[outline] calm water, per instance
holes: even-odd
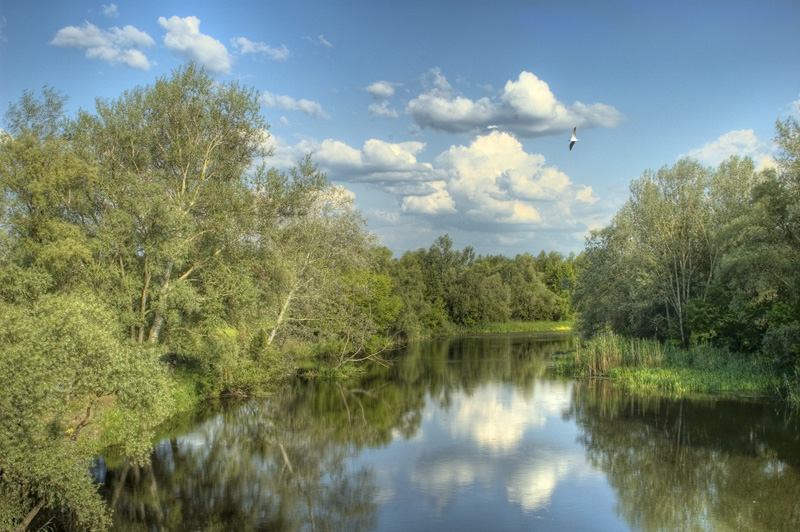
[[[571,346],[572,337],[555,335],[502,335],[423,342],[401,353],[389,368],[374,367],[368,375],[354,381],[297,383],[271,399],[219,403],[182,418],[156,448],[149,466],[108,457],[97,473],[105,479],[104,493],[115,512],[117,530],[403,531],[632,530],[800,530],[800,428],[797,416],[771,403],[730,400],[669,400],[633,397],[598,382],[590,384],[549,378],[545,370],[548,356]]]

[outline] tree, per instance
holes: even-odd
[[[796,119],[790,118],[776,123],[776,143],[780,149],[777,168],[765,171],[754,177],[747,205],[739,209],[722,232],[725,253],[719,273],[721,282],[728,289],[724,316],[733,316],[729,320],[744,330],[752,332],[745,346],[752,350],[762,349],[771,355],[784,368],[793,368],[800,358],[800,286],[800,206],[800,127]]]
[[[253,208],[244,177],[255,159],[266,154],[263,145],[267,128],[260,115],[257,92],[232,84],[219,83],[192,63],[156,81],[155,85],[127,91],[116,101],[98,101],[96,116],[83,115],[82,120],[91,134],[89,141],[102,173],[103,185],[96,204],[98,233],[103,246],[96,251],[98,261],[115,274],[104,281],[122,288],[119,304],[130,318],[130,329],[137,342],[158,342],[170,315],[175,319],[174,327],[186,325],[182,320],[202,299],[204,271],[224,266],[220,256],[237,245],[248,231]]]
[[[62,114],[66,98],[55,90],[45,87],[40,98],[26,91],[17,104],[12,104],[5,116],[7,130],[0,139],[0,186],[2,193],[0,212],[7,240],[4,266],[8,267],[12,262],[22,268],[48,277],[50,286],[61,287],[75,285],[85,275],[88,263],[91,259],[89,236],[81,224],[90,209],[88,199],[96,181],[95,169],[80,157],[66,137],[68,122]]]
[[[639,244],[640,251],[648,257],[658,283],[657,291],[666,305],[668,324],[675,329],[682,347],[688,348],[690,334],[687,321],[687,305],[694,296],[702,297],[707,289],[714,266],[710,249],[710,212],[707,207],[706,194],[710,178],[709,171],[693,160],[683,159],[670,168],[664,167],[657,172],[646,172],[642,177],[631,184],[631,214],[633,218],[634,236]]]
[[[96,421],[96,409],[102,403],[115,396],[127,428],[125,449],[129,454],[144,457],[149,453],[151,427],[171,412],[173,407],[163,392],[168,388],[166,369],[158,362],[157,353],[143,348],[131,348],[119,340],[119,324],[112,312],[94,294],[83,292],[45,295],[33,305],[0,302],[0,319],[4,323],[0,337],[0,436],[0,525],[3,530],[23,530],[42,509],[65,512],[76,525],[89,530],[104,530],[108,522],[105,507],[89,475],[88,465],[98,452],[98,441],[85,430]]]
[[[374,332],[374,316],[369,317],[357,310],[358,304],[345,304],[349,292],[367,288],[354,281],[373,267],[377,248],[375,238],[364,229],[364,219],[352,204],[352,196],[344,188],[331,185],[308,156],[288,173],[271,171],[257,187],[259,224],[253,240],[257,243],[259,260],[257,280],[264,292],[272,292],[272,306],[265,309],[264,323],[269,324],[264,347],[269,348],[281,337],[316,337],[317,341],[329,341],[337,344],[338,353],[351,353],[350,349],[360,352]],[[342,349],[339,340],[350,346]]]
[[[587,245],[586,262],[579,282],[580,288],[576,294],[576,303],[584,313],[581,320],[589,330],[597,331],[609,323],[615,331],[657,336],[664,333],[677,339],[684,348],[689,346],[690,332],[687,315],[690,302],[693,298],[704,298],[709,286],[716,259],[712,248],[711,215],[707,194],[710,182],[710,171],[694,161],[683,159],[670,168],[665,166],[656,172],[648,171],[631,183],[631,197],[617,214],[608,228],[593,233]],[[609,312],[607,319],[602,317],[603,312]]]

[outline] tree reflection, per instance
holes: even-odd
[[[796,491],[800,481],[800,447],[797,416],[780,411],[774,404],[725,400],[674,400],[636,397],[598,381],[576,386],[572,410],[566,415],[573,418],[583,430],[581,440],[593,465],[605,472],[610,483],[617,492],[618,512],[633,528],[645,530],[800,530],[800,503]]]
[[[139,464],[127,459],[122,467],[105,480],[107,495],[115,513],[117,530],[228,530],[235,525],[236,530],[367,530],[374,526],[373,495],[376,489],[371,473],[363,470],[348,470],[345,460],[348,454],[348,446],[332,442],[323,425],[298,427],[298,422],[267,400],[225,405],[220,413],[198,426],[188,436],[161,441],[148,464]]]
[[[402,352],[389,367],[374,365],[357,378],[345,381],[326,380],[298,381],[268,399],[219,403],[214,412],[201,414],[158,444],[148,464],[125,460],[106,473],[104,493],[114,512],[115,530],[270,530],[274,531],[327,530],[367,530],[376,528],[378,488],[373,471],[355,466],[351,459],[361,448],[386,446],[394,437],[411,438],[417,433],[428,396],[445,408],[459,394],[471,395],[489,380],[515,383],[524,395],[532,394],[534,381],[544,373],[546,358],[554,351],[567,349],[572,341],[571,336],[506,337],[474,339],[459,338],[415,344]]]

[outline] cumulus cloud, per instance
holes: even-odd
[[[393,96],[395,92],[395,84],[387,81],[377,81],[364,88],[374,99],[387,99]]]
[[[109,30],[102,30],[93,24],[86,22],[83,27],[70,26],[60,29],[50,43],[58,46],[85,49],[86,57],[100,59],[114,65],[119,63],[142,70],[149,70],[150,62],[141,50],[153,45],[154,41],[148,34],[129,25],[124,26],[123,28],[113,27]]]
[[[598,201],[599,199],[598,197],[594,196],[594,192],[591,186],[585,186],[578,190],[575,195],[576,199],[584,203],[592,204]]]
[[[772,145],[758,139],[751,128],[731,131],[708,143],[681,156],[688,156],[703,164],[711,166],[717,166],[722,162],[732,156],[751,157],[759,168],[774,166],[774,160],[772,156],[774,149]]]
[[[200,21],[197,17],[191,16],[183,18],[174,15],[168,19],[164,17],[159,17],[158,22],[167,32],[164,38],[164,45],[181,57],[202,64],[212,72],[226,74],[230,72],[232,61],[232,56],[221,42],[207,35],[201,33],[199,29]]]
[[[418,161],[416,157],[425,147],[424,143],[418,142],[390,143],[375,139],[368,139],[359,150],[340,142],[329,139],[322,142],[314,152],[314,158],[330,173],[332,178],[353,182],[363,182],[379,186],[396,195],[403,196],[410,194],[424,194],[435,193],[436,187],[430,183],[441,180],[441,175],[434,170],[431,164]]]
[[[305,140],[295,145],[275,144],[275,159],[292,165],[305,154],[310,153],[332,180],[368,184],[394,195],[402,213],[450,217],[441,222],[482,231],[498,230],[502,227],[515,231],[561,227],[567,227],[571,231],[580,231],[593,222],[594,210],[592,205],[598,201],[591,186],[574,184],[567,175],[554,167],[547,166],[543,156],[526,152],[519,140],[508,133],[495,130],[466,145],[453,146],[436,156],[433,163],[420,161],[419,157],[426,147],[422,142],[391,143],[371,138],[358,148],[330,138],[321,142]]]
[[[401,203],[401,211],[409,213],[433,215],[438,214],[451,214],[457,212],[456,204],[446,189],[446,181],[436,181],[429,184],[434,190],[432,193],[425,195],[411,195],[403,197]]]
[[[319,103],[304,99],[297,100],[287,95],[278,95],[265,91],[260,98],[260,102],[267,107],[275,107],[287,110],[299,111],[314,118],[327,119],[331,117],[324,111]]]
[[[233,46],[242,54],[264,54],[277,61],[285,61],[289,55],[289,50],[284,44],[279,48],[274,48],[262,42],[254,42],[243,37],[239,37],[232,40]]]
[[[375,117],[381,117],[396,118],[400,115],[397,110],[391,107],[388,101],[385,100],[379,104],[375,103],[371,104],[368,109],[370,116]]]
[[[431,69],[424,80],[428,90],[409,102],[406,111],[420,127],[451,133],[465,133],[485,129],[492,124],[523,138],[530,138],[560,133],[576,125],[580,127],[614,127],[624,119],[624,115],[613,107],[601,103],[589,104],[576,102],[568,106],[559,101],[551,91],[548,84],[532,73],[523,71],[516,80],[509,80],[499,95],[493,98],[485,97],[474,100],[456,93],[439,69]]]

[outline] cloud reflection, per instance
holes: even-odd
[[[440,513],[449,505],[478,485],[528,512],[547,506],[558,483],[579,474],[585,465],[582,451],[574,446],[574,434],[564,432],[562,413],[570,406],[573,383],[541,380],[525,393],[513,386],[500,383],[488,383],[469,392],[461,392],[451,397],[447,409],[429,411],[421,428],[426,434],[424,452],[416,454],[409,473],[410,482],[426,495],[425,499]]]
[[[521,443],[528,429],[545,426],[549,418],[560,419],[561,414],[570,404],[573,383],[554,381],[540,381],[531,395],[526,396],[513,389],[495,385],[483,386],[470,395],[463,394],[454,400],[451,408],[453,419],[451,429],[454,436],[460,438],[470,437],[480,447],[496,453],[512,453]]]

